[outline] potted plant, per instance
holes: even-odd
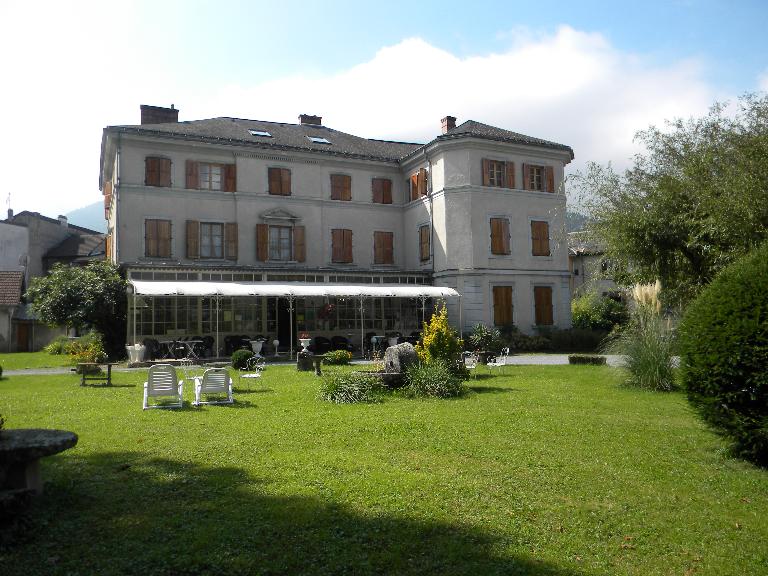
[[[477,354],[478,362],[486,365],[490,357],[495,355],[501,344],[501,336],[498,329],[488,327],[479,322],[468,337],[468,341]]]

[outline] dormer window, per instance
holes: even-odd
[[[307,136],[307,137],[312,143],[325,144],[331,144],[331,142],[325,138],[323,137]]]
[[[249,130],[249,132],[252,136],[263,137],[267,137],[271,138],[272,136],[269,132],[265,131],[252,129],[253,130]]]

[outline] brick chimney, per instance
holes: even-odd
[[[322,125],[322,117],[318,116],[311,115],[305,114],[299,114],[300,125],[315,125],[319,126]]]
[[[177,123],[179,110],[174,108],[172,103],[170,108],[158,107],[159,106],[142,105],[140,106],[141,114],[141,125],[167,123]]]
[[[442,118],[441,122],[442,126],[442,134],[445,134],[456,126],[456,118],[452,116],[447,116]]]
[[[58,218],[59,223],[61,227],[65,229],[68,228],[68,218],[64,215],[59,215]]]

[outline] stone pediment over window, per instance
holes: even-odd
[[[296,222],[301,220],[301,217],[294,214],[284,209],[277,209],[269,210],[262,213],[258,216],[263,220],[270,221],[285,221]]]

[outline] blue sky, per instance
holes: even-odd
[[[308,2],[155,1],[151,2],[4,2],[0,8],[0,42],[11,88],[0,96],[9,113],[0,152],[7,166],[3,200],[10,191],[13,210],[36,210],[51,216],[100,200],[97,184],[100,135],[105,125],[138,123],[139,104],[177,105],[182,121],[222,115],[293,122],[299,113],[319,114],[330,127],[369,137],[427,141],[439,132],[439,119],[447,113],[570,144],[577,155],[569,170],[578,170],[589,160],[625,167],[636,150],[631,138],[634,132],[673,117],[703,114],[715,100],[732,99],[745,92],[768,88],[768,1],[705,2],[696,0],[673,2]],[[28,153],[43,141],[57,149],[41,171],[38,155]]]

